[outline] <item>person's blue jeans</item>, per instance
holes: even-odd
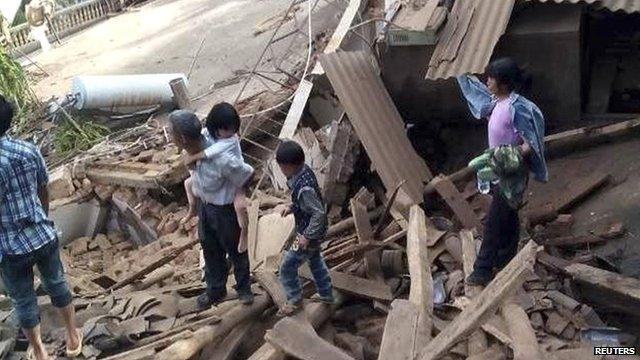
[[[52,303],[55,307],[62,308],[70,304],[72,300],[72,296],[65,278],[57,241],[57,239],[30,253],[18,255],[4,255],[0,264],[1,274],[8,294],[12,300],[19,321],[22,328],[31,329],[40,323],[40,319],[36,293],[34,289],[34,274],[33,269],[34,265],[38,267],[45,291],[49,294]]]
[[[315,282],[318,294],[322,297],[328,299],[332,298],[332,285],[330,275],[327,267],[319,248],[305,249],[300,249],[296,251],[292,250],[287,250],[280,266],[279,276],[287,297],[288,302],[294,304],[302,301],[302,288],[299,277],[298,272],[299,267],[307,261]]]

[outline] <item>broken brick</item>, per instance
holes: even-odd
[[[73,178],[70,170],[68,166],[62,166],[51,172],[47,186],[49,193],[50,200],[54,200],[69,197],[73,195],[75,191],[75,187]]]

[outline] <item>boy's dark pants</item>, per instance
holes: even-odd
[[[484,235],[480,250],[474,265],[474,271],[484,275],[490,275],[494,267],[501,269],[516,255],[519,238],[519,221],[518,210],[511,208],[507,202],[497,189],[493,193],[493,199],[485,223]]]
[[[329,299],[333,297],[332,292],[332,285],[329,271],[318,246],[312,248],[293,250],[287,250],[281,264],[279,272],[279,276],[287,297],[288,302],[294,304],[301,302],[303,297],[302,288],[299,278],[298,271],[299,267],[306,262],[308,262],[318,293],[321,297]]]
[[[205,277],[208,293],[211,298],[219,298],[226,295],[226,287],[229,270],[226,254],[233,265],[237,292],[242,295],[251,293],[250,280],[249,260],[247,251],[241,254],[237,250],[240,234],[240,229],[233,204],[221,206],[201,203],[199,214],[199,235],[205,261]]]

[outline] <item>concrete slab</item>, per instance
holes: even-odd
[[[83,203],[72,203],[60,206],[50,212],[50,217],[60,235],[59,239],[61,247],[74,239],[85,236],[92,238],[101,231],[105,224],[108,213],[108,208],[95,200],[91,200]]]

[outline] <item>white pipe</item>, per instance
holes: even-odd
[[[188,80],[184,74],[143,74],[141,75],[115,75],[93,76],[75,76],[72,83],[72,93],[78,99],[75,105],[76,109],[104,109],[111,110],[119,108],[139,108],[173,103],[173,94],[169,84],[171,80],[182,78],[188,85]]]

